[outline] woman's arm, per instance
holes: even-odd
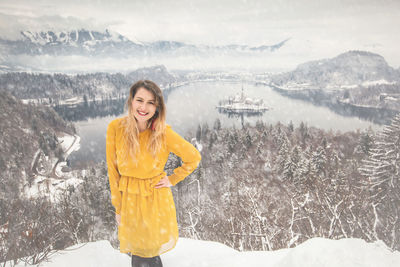
[[[116,214],[120,214],[121,210],[121,193],[118,189],[120,177],[117,167],[116,156],[116,146],[115,139],[116,141],[115,121],[112,121],[108,126],[107,130],[106,141],[106,157],[108,170],[108,174],[111,193],[111,202],[115,208]]]
[[[198,165],[201,160],[201,154],[192,144],[187,141],[174,131],[172,130],[170,126],[167,126],[166,133],[167,143],[167,147],[170,152],[172,152],[181,158],[183,162],[181,166],[175,169],[173,174],[168,177],[168,178],[172,185],[175,185],[182,180],[196,169]]]

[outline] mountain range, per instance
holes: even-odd
[[[118,33],[107,30],[103,32],[82,29],[73,31],[45,31],[39,32],[21,31],[19,40],[10,40],[0,38],[0,51],[5,54],[14,55],[26,54],[27,55],[72,55],[95,56],[109,56],[116,57],[137,56],[141,57],[146,56],[154,56],[162,54],[179,55],[209,55],[215,53],[227,52],[242,53],[272,52],[282,47],[289,39],[284,40],[276,44],[270,45],[253,46],[241,45],[234,45],[216,46],[187,44],[182,42],[163,40],[152,42],[135,42]]]

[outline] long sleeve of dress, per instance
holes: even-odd
[[[108,169],[108,173],[111,195],[111,201],[114,207],[117,214],[120,214],[121,210],[121,193],[118,188],[119,188],[120,173],[118,172],[116,152],[116,134],[115,125],[112,123],[110,123],[107,128],[106,141],[106,158]]]
[[[166,131],[167,137],[167,144],[168,150],[172,152],[181,158],[183,162],[181,166],[175,169],[173,174],[168,177],[172,185],[175,185],[182,180],[196,169],[198,165],[201,160],[201,154],[192,144],[187,141],[174,131],[168,126]]]

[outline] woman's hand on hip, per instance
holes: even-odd
[[[170,187],[172,186],[171,182],[169,181],[168,176],[164,176],[155,186],[155,188]]]

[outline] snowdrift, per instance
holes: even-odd
[[[175,249],[160,256],[165,267],[195,267],[199,266],[222,267],[245,267],[249,266],[280,267],[353,267],[375,267],[379,266],[392,267],[400,267],[400,252],[391,252],[382,241],[368,243],[361,239],[347,239],[333,240],[322,238],[315,238],[308,240],[294,248],[283,249],[274,251],[239,252],[220,243],[180,238]],[[130,257],[113,248],[109,241],[101,240],[72,246],[62,251],[57,252],[51,256],[50,260],[39,265],[45,267],[113,267],[130,266]],[[25,266],[23,263],[16,266]]]

